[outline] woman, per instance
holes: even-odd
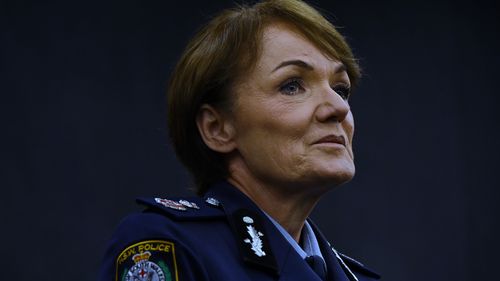
[[[379,277],[359,263],[335,251],[308,217],[319,199],[332,188],[350,180],[354,175],[352,144],[354,125],[348,102],[349,96],[359,77],[359,69],[349,47],[333,26],[314,9],[303,2],[292,0],[270,0],[248,7],[224,11],[200,31],[188,45],[172,75],[169,91],[169,127],[174,147],[179,158],[191,172],[195,180],[199,197],[187,198],[145,198],[137,200],[148,207],[142,213],[131,215],[118,227],[105,258],[100,280],[373,280]]]

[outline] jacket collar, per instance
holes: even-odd
[[[285,256],[291,247],[282,246],[279,251],[275,251],[276,235],[277,230],[275,228],[265,215],[252,200],[232,185],[224,181],[216,184],[209,189],[204,198],[212,198],[218,201],[226,214],[228,220],[237,240],[239,250],[242,257],[245,262],[270,271],[274,274],[279,275],[281,267],[279,263],[285,261]],[[282,248],[286,248],[285,252]]]
[[[206,199],[211,198],[215,199],[219,202],[225,213],[237,240],[240,253],[244,261],[257,267],[266,270],[275,275],[280,275],[285,272],[288,275],[292,275],[298,280],[319,280],[319,277],[313,272],[309,266],[295,250],[258,206],[249,198],[235,187],[227,182],[219,182],[210,188],[205,196]],[[349,281],[327,241],[316,226],[310,221],[309,221],[315,233],[322,253],[328,268],[328,280],[345,281]],[[253,235],[249,233],[253,231]]]

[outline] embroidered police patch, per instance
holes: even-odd
[[[119,254],[116,263],[116,281],[134,281],[138,280],[143,281],[178,281],[177,264],[176,264],[174,243],[160,240],[150,240],[146,241],[142,241],[128,247]]]

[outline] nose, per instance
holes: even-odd
[[[329,86],[328,89],[323,90],[320,96],[321,98],[318,105],[316,109],[315,116],[317,121],[322,122],[327,122],[331,121],[342,122],[346,117],[350,111],[350,107],[347,100],[344,99],[332,89]]]

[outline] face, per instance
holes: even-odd
[[[349,78],[342,63],[332,58],[327,57],[309,41],[291,26],[284,24],[275,24],[265,28],[261,56],[252,71],[240,79],[235,85],[236,102],[232,117],[234,124],[236,149],[252,176],[263,182],[285,186],[312,185],[328,186],[340,184],[351,179],[355,171],[353,160],[352,143],[354,128],[353,117],[348,103],[350,83]]]

